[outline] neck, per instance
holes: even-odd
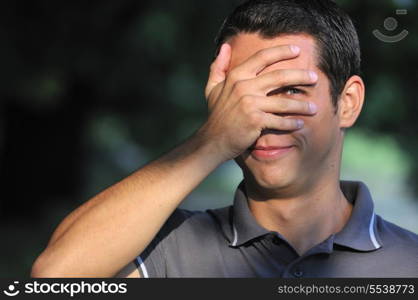
[[[283,235],[299,254],[301,255],[314,246],[325,240],[332,234],[339,232],[347,222],[351,214],[352,206],[347,200],[341,191],[338,176],[334,181],[326,180],[313,184],[302,193],[291,196],[287,193],[284,196],[266,197],[267,193],[261,198],[256,196],[259,191],[254,192],[250,184],[245,183],[249,202],[249,207],[253,215],[260,225],[269,230],[278,232]]]

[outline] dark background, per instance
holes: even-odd
[[[210,1],[180,0],[166,1],[124,0],[114,1],[4,1],[0,2],[0,78],[0,232],[2,239],[0,250],[0,277],[28,276],[31,264],[46,244],[54,229],[69,212],[101,190],[126,176],[148,161],[157,157],[191,134],[204,120],[207,112],[203,92],[214,49],[213,40],[225,16],[239,1],[214,0]],[[418,107],[416,93],[418,78],[418,23],[416,1],[338,1],[352,16],[358,29],[362,46],[364,79],[367,86],[367,96],[364,111],[356,127],[363,136],[384,136],[389,138],[407,161],[405,171],[405,184],[416,196],[418,191],[418,138]],[[376,29],[390,36],[406,28],[410,35],[399,43],[389,44],[376,39],[371,32]],[[397,30],[390,32],[383,27],[383,21],[392,15],[400,22]],[[409,9],[406,16],[395,16],[396,8]],[[366,160],[375,154],[369,152],[356,155]],[[386,164],[384,155],[379,164]]]

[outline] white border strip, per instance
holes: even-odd
[[[149,276],[145,265],[141,257],[139,256],[136,258],[139,265],[143,274],[144,278],[149,278]]]
[[[233,224],[234,239],[232,243],[232,246],[236,246],[238,237],[237,235],[237,231],[235,225]]]
[[[369,232],[370,238],[375,248],[377,249],[381,247],[381,245],[377,242],[376,237],[374,232],[374,228],[375,214],[373,213],[370,221],[369,228]]]

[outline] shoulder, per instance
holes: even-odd
[[[207,234],[215,232],[218,233],[220,228],[221,230],[225,223],[228,223],[229,217],[229,207],[222,207],[224,208],[213,209],[202,211],[196,211],[178,208],[170,215],[160,232],[163,237],[168,235],[187,236]]]
[[[406,250],[410,249],[414,251],[418,251],[418,235],[411,231],[401,227],[395,224],[384,219],[380,216],[376,214],[376,223],[377,229],[382,240],[384,247],[402,248]]]

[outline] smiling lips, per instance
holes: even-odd
[[[291,145],[289,146],[256,146],[254,147],[249,149],[252,156],[257,159],[262,160],[272,160],[276,159],[293,150],[295,146]]]

